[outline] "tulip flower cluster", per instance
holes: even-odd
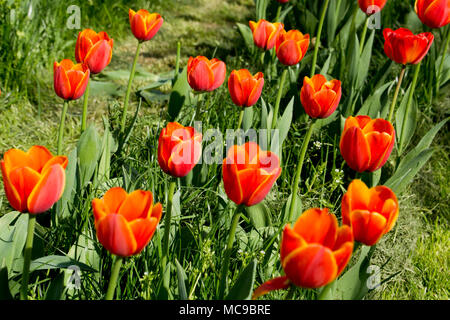
[[[374,246],[395,226],[400,210],[396,189],[374,182],[369,186],[358,178],[351,181],[340,202],[341,224],[332,209],[312,207],[301,213],[296,205],[303,166],[309,143],[318,119],[332,118],[341,112],[343,129],[340,133],[339,149],[341,157],[352,171],[373,173],[387,164],[396,143],[396,131],[392,119],[396,101],[407,65],[419,65],[426,56],[435,39],[431,32],[414,34],[408,29],[384,29],[384,50],[386,57],[403,66],[387,119],[382,115],[374,119],[367,115],[352,115],[338,110],[346,83],[331,77],[323,69],[320,74],[315,74],[317,51],[320,46],[320,34],[328,4],[327,0],[319,24],[310,76],[305,76],[296,83],[292,82],[307,118],[307,129],[301,145],[300,153],[292,155],[298,162],[292,182],[290,199],[285,205],[287,215],[280,225],[279,257],[281,276],[264,282],[252,293],[255,299],[271,291],[295,286],[310,289],[322,288],[331,284],[343,274],[359,244]],[[130,190],[114,185],[100,196],[96,194],[89,198],[97,240],[115,257],[106,298],[113,299],[122,260],[143,253],[157,231],[163,215],[163,205],[153,199],[162,196],[165,201],[163,234],[158,243],[159,265],[163,288],[170,284],[170,267],[175,261],[170,251],[170,237],[176,227],[171,220],[175,191],[202,167],[202,133],[186,123],[186,118],[180,117],[163,123],[159,135],[156,156],[164,181],[154,192],[139,189]],[[13,210],[29,214],[29,223],[27,246],[25,251],[21,297],[26,299],[31,256],[35,215],[49,211],[64,194],[68,157],[61,155],[64,119],[69,101],[80,99],[84,93],[86,106],[90,77],[101,72],[112,62],[113,41],[104,30],[98,33],[89,28],[78,33],[75,48],[75,63],[68,58],[54,64],[54,92],[64,101],[58,138],[58,149],[56,157],[44,146],[33,146],[27,152],[17,149],[6,150],[0,163],[5,193]],[[251,141],[238,145],[227,146],[226,157],[218,163],[218,174],[223,174],[213,193],[225,192],[230,201],[224,215],[234,210],[222,259],[218,298],[224,298],[235,235],[241,215],[260,206],[273,189],[285,187],[284,181],[277,187],[277,179],[294,165],[282,161],[281,152],[275,153],[270,136],[268,145]],[[272,120],[270,130],[279,129],[288,122],[277,125],[279,108],[284,91],[283,87],[289,68],[300,63],[308,52],[311,36],[296,30],[285,30],[283,23],[262,20],[249,22],[255,46],[264,51],[272,50],[272,67],[277,58],[283,69],[279,83],[275,106],[266,117]],[[164,21],[160,14],[141,9],[137,11],[128,9],[130,29],[137,41],[136,52],[124,101],[117,155],[121,155],[132,127],[125,133],[127,108],[140,46],[155,37]],[[198,96],[211,95],[223,85],[227,75],[227,66],[222,60],[199,55],[188,59],[183,79]],[[262,72],[240,69],[231,71],[227,82],[228,92],[233,103],[240,108],[239,130],[245,110],[251,112],[262,96],[265,83],[271,83],[272,69],[266,81]],[[416,0],[415,11],[423,23],[432,28],[441,28],[450,22],[450,1],[430,0]],[[359,7],[368,15],[382,10],[388,1],[370,1],[358,0]],[[93,193],[104,188],[92,177]],[[196,98],[197,108],[203,101]],[[414,91],[416,76],[410,90]],[[289,0],[277,0],[281,5]],[[75,168],[79,163],[71,163]]]

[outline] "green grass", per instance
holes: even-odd
[[[378,244],[373,263],[379,266],[390,259],[382,273],[382,279],[400,273],[372,292],[367,299],[449,299],[449,188],[448,125],[438,135],[432,145],[437,151],[400,198],[401,211],[396,227]],[[37,10],[38,15],[50,24],[46,33],[41,29],[32,34],[33,26],[19,20],[17,42],[2,42],[1,52],[14,51],[11,57],[0,56],[1,72],[9,75],[10,80],[1,83],[0,112],[3,120],[0,126],[0,148],[2,152],[13,147],[26,149],[35,144],[41,144],[56,152],[56,138],[62,102],[52,91],[52,62],[67,57],[73,58],[73,47],[77,32],[55,27],[63,24],[65,5],[41,0],[41,5],[55,6],[52,14]],[[159,11],[165,19],[162,29],[152,41],[144,44],[138,63],[144,75],[135,79],[133,88],[138,89],[148,84],[146,73],[156,74],[173,70],[175,63],[177,40],[182,42],[181,66],[185,65],[190,55],[216,56],[226,60],[228,73],[234,68],[247,68],[256,73],[260,66],[250,59],[235,24],[253,19],[253,2],[249,0],[231,1],[177,0],[177,8],[167,1],[151,1],[151,11]],[[101,256],[98,274],[84,273],[81,290],[66,295],[73,298],[100,299],[106,290],[112,259],[96,240],[89,199],[101,197],[111,184],[121,185],[130,190],[137,188],[151,190],[156,200],[165,204],[169,179],[160,169],[156,160],[157,138],[166,118],[165,103],[152,102],[143,104],[124,157],[113,164],[113,175],[123,178],[90,187],[80,199],[88,204],[77,206],[68,222],[42,234],[35,250],[35,256],[67,253],[77,238],[79,230]],[[221,167],[211,166],[207,168],[204,185],[188,186],[183,179],[180,184],[181,212],[173,217],[174,222],[172,250],[188,276],[188,296],[193,299],[210,299],[216,296],[216,290],[234,204],[229,205],[221,183]],[[284,203],[289,195],[291,182],[302,140],[306,130],[304,118],[297,109],[297,118],[291,129],[283,151],[284,171],[265,202],[271,211],[272,227],[255,230],[250,220],[242,220],[238,227],[229,276],[233,283],[241,270],[255,257],[259,263],[257,277],[258,284],[280,274],[279,249],[281,214]],[[308,152],[301,190],[304,210],[314,206],[329,207],[338,215],[342,193],[355,174],[343,165],[338,149],[338,139],[330,130],[320,130],[313,135]],[[106,30],[115,40],[112,62],[105,71],[128,71],[134,55],[136,41],[129,32],[127,6],[121,1],[105,1],[104,7],[97,7],[90,1],[82,5],[83,27],[91,27],[98,31]],[[127,259],[122,269],[120,282],[122,299],[154,299],[159,277],[160,243],[164,227],[163,223],[146,250],[139,256]],[[113,128],[118,126],[122,101],[128,76],[127,72],[114,80],[103,75],[98,80],[119,88],[111,95],[93,91],[90,98],[89,119],[103,133],[102,117],[107,116]],[[214,94],[209,110],[203,113],[204,128],[214,127],[224,131],[235,126],[238,116],[225,84]],[[448,85],[441,89],[441,96],[432,103],[421,100],[422,115],[412,145],[434,124],[449,115],[450,89]],[[64,135],[64,154],[70,152],[78,142],[82,100],[70,104]],[[39,272],[39,278],[34,277],[36,299],[41,299],[50,282],[59,272]],[[266,82],[263,99],[273,105],[277,88],[277,78]],[[185,105],[179,121],[186,125],[192,117],[194,108]],[[315,293],[311,290],[297,290],[294,299],[313,298]],[[0,215],[11,211],[6,198],[2,196]],[[0,18],[6,18],[9,8],[0,0]],[[286,292],[275,292],[265,296],[269,299],[282,299]],[[129,116],[136,110],[138,99],[133,93]],[[178,297],[176,275],[173,271],[171,288]],[[40,217],[40,225],[49,226],[49,215]],[[372,68],[385,58],[378,52]],[[0,28],[0,40],[11,35]],[[139,1],[134,8],[146,7],[147,1]],[[395,10],[387,6],[391,17],[396,20]],[[274,237],[274,247],[267,246]],[[321,147],[315,146],[314,141],[323,143]],[[20,59],[27,54],[31,55],[29,59]],[[261,112],[258,104],[255,112]],[[29,47],[22,47],[26,41]]]

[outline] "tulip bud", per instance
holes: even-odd
[[[368,116],[350,117],[346,120],[340,143],[340,148],[341,154],[349,167],[356,171],[361,172],[367,171],[372,172],[379,169],[385,164],[391,153],[395,142],[395,129],[389,121],[382,119],[372,119]]]
[[[280,62],[285,65],[290,66],[295,65],[301,61],[306,53],[310,42],[310,38],[309,34],[303,35],[300,31],[296,30],[291,30],[287,32],[282,29],[276,41],[276,54]]]
[[[163,18],[157,13],[149,13],[146,9],[141,9],[136,12],[129,8],[129,17],[131,29],[133,34],[138,40],[142,41],[146,41],[150,40],[154,37],[161,27],[163,22]]]
[[[81,97],[84,93],[86,89],[89,80],[90,72],[88,66],[85,64],[74,64],[70,59],[64,59],[60,63],[54,62],[54,89],[56,94],[60,97],[66,100],[75,100]]]
[[[253,35],[254,44],[258,47],[264,50],[270,50],[275,46],[277,38],[279,34],[284,27],[283,23],[271,23],[263,19],[262,19],[257,22],[251,21],[250,20],[249,24],[252,31]]]
[[[162,212],[162,207],[160,203],[153,205],[153,194],[149,191],[137,190],[129,194],[123,189],[119,187],[115,187],[108,190],[104,195],[102,199],[94,199],[92,204],[95,221],[95,226],[98,240],[108,251],[117,256],[126,257],[138,254],[147,246],[151,239],[161,218]]]
[[[234,104],[238,106],[249,107],[255,104],[260,97],[264,83],[264,78],[263,73],[259,72],[253,76],[251,74],[247,69],[243,69],[239,70],[234,70],[232,71],[228,81],[228,86],[231,98]]]
[[[415,5],[415,11],[422,22],[424,24],[431,28],[440,28],[445,26],[450,23],[450,0],[416,0]]]
[[[388,28],[383,31],[385,41],[384,48],[385,54],[392,60],[403,65],[410,64],[418,64],[425,56],[428,52],[433,42],[434,38],[433,34],[429,32],[422,33],[415,35],[409,30],[405,28],[401,28],[394,31]]]
[[[32,214],[37,214],[45,212],[51,208],[61,197],[65,186],[65,169],[68,163],[67,156],[53,156],[48,149],[42,146],[33,146],[26,152],[16,149],[11,149],[5,152],[1,165],[1,169],[6,196],[10,204],[15,210]]]
[[[280,163],[277,155],[269,151],[264,151],[260,149],[259,145],[254,142],[248,142],[241,146],[236,145],[230,148],[228,152],[227,157],[223,162],[222,172],[225,191],[229,198],[238,205],[243,204],[246,206],[252,206],[262,201],[266,196],[281,173]]]
[[[158,143],[158,161],[161,168],[165,173],[175,177],[184,177],[193,169],[200,159],[201,155],[201,145],[202,135],[195,131],[194,127],[185,127],[176,122],[171,122],[161,131]]]
[[[75,55],[77,63],[86,63],[91,73],[96,74],[101,72],[110,62],[112,57],[113,39],[110,39],[106,32],[99,32],[98,34],[94,31],[90,29],[86,29],[79,33],[76,44]]]
[[[371,246],[377,243],[381,237],[392,229],[397,219],[399,211],[399,207],[397,198],[393,191],[389,188],[384,186],[378,186],[370,189],[360,180],[353,180],[350,184],[347,191],[343,197],[342,202],[342,218],[344,223],[352,228],[355,240],[360,242],[368,246]]]
[[[334,80],[328,81],[323,75],[319,74],[312,77],[311,79],[305,76],[300,94],[301,102],[306,113],[313,118],[325,118],[331,115],[335,111],[339,104],[342,95],[341,84],[340,80]]]
[[[216,89],[221,86],[225,79],[226,73],[226,67],[225,63],[215,58],[210,60],[203,56],[199,56],[195,58],[190,57],[188,61],[187,70],[187,75],[189,84],[193,90],[201,92],[206,91],[212,91]]]

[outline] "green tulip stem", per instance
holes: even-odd
[[[89,93],[90,89],[91,79],[88,79],[88,81],[86,89],[84,95],[83,107],[81,123],[81,135],[86,129],[87,120],[88,106]]]
[[[113,265],[110,279],[106,295],[105,300],[113,300],[114,296],[114,293],[117,285],[117,281],[119,276],[123,260],[123,257],[115,256],[115,259]]]
[[[173,178],[171,182],[170,181],[167,203],[167,211],[165,215],[164,232],[162,243],[162,260],[161,260],[163,271],[161,274],[162,277],[164,273],[164,267],[165,269],[168,262],[169,252],[169,239],[170,233],[171,219],[173,203],[173,198],[174,194],[177,184],[176,178]]]
[[[442,72],[446,56],[450,40],[450,24],[448,27],[447,35],[446,39],[445,44],[443,47],[442,57],[441,60],[438,71],[437,80],[436,90],[436,94],[439,92],[441,79]]]
[[[282,6],[280,3],[278,6],[276,15],[274,23],[275,22],[279,22],[280,17],[281,13]]]
[[[281,99],[288,71],[288,68],[285,68],[282,74],[279,87],[278,94],[277,94],[275,107],[272,119],[271,130],[275,129],[277,124],[278,115]]]
[[[244,106],[240,108],[242,108],[242,110],[240,112],[237,128],[237,130],[241,129],[241,127],[245,111],[245,107]]]
[[[130,96],[131,92],[131,88],[135,72],[137,62],[139,55],[140,47],[142,43],[140,40],[136,48],[135,56],[133,62],[132,67],[129,78],[126,94],[124,103],[122,116],[121,121],[121,133],[125,133],[126,118],[129,101]]]
[[[219,287],[219,300],[223,300],[227,281],[227,276],[233,244],[235,239],[235,235],[240,216],[241,212],[243,209],[243,205],[239,205],[236,209],[233,216],[228,239],[227,246],[226,246],[224,259],[222,267],[220,280]]]
[[[180,57],[181,53],[181,43],[179,40],[177,43],[177,49],[176,62],[175,67],[174,84],[178,78],[179,74]]]
[[[61,155],[62,151],[63,134],[64,132],[65,119],[68,108],[69,102],[68,100],[65,100],[63,105],[63,109],[61,115],[60,123],[59,127],[57,145],[57,155]]]
[[[314,127],[315,121],[313,120],[310,125],[304,140],[302,146],[300,154],[299,162],[297,166],[296,172],[292,186],[291,202],[289,210],[289,222],[292,222],[294,217],[294,211],[296,207],[297,194],[303,165],[308,145],[311,138]]]
[[[408,98],[407,103],[403,117],[403,118],[400,137],[398,145],[398,155],[399,157],[402,153],[403,146],[405,135],[405,131],[406,123],[412,102],[415,89],[417,82],[420,69],[421,65],[421,62],[416,66],[411,87]]]
[[[362,32],[359,51],[361,56],[363,50],[366,36],[368,28],[369,20],[369,19],[367,16],[366,19],[363,29],[363,32]]]
[[[24,259],[22,277],[22,281],[20,291],[20,300],[27,300],[28,298],[29,271],[31,262],[31,257],[33,244],[36,216],[32,214],[28,214],[28,222],[27,235],[24,252]]]
[[[398,81],[398,82],[390,108],[389,115],[387,120],[390,122],[392,121],[393,116],[399,92],[404,76],[406,69],[406,65],[403,65],[400,74]]]
[[[323,26],[326,12],[328,7],[329,1],[330,0],[325,0],[325,2],[323,6],[320,19],[316,38],[314,52],[313,58],[311,72],[311,76],[309,77],[313,77],[315,73],[315,69],[317,61],[318,52],[320,45],[320,40]]]

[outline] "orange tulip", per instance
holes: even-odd
[[[388,28],[383,31],[385,41],[384,48],[385,54],[392,60],[403,65],[410,64],[418,64],[425,56],[428,52],[433,42],[434,38],[433,34],[429,32],[422,33],[415,35],[409,30],[405,28],[401,28],[394,31],[394,30]]]
[[[110,39],[107,33],[102,31],[97,34],[94,30],[86,29],[79,33],[76,44],[75,55],[76,61],[79,63],[86,63],[88,66],[91,73],[96,74],[101,72],[110,62],[112,57],[113,39]]]
[[[149,191],[137,190],[129,194],[123,189],[119,187],[115,187],[108,190],[104,195],[102,199],[94,199],[92,204],[95,221],[95,226],[98,240],[108,251],[117,256],[126,257],[140,253],[150,241],[161,218],[162,212],[162,207],[160,203],[153,205],[153,194]]]
[[[84,93],[86,89],[89,80],[90,72],[89,67],[85,64],[75,64],[69,59],[64,59],[60,63],[54,62],[54,89],[57,95],[62,98],[66,100],[75,100],[81,97]]]
[[[281,263],[286,275],[271,280],[261,285],[253,294],[253,300],[269,291],[287,288],[291,283],[299,287],[308,288],[317,288],[322,287],[332,282],[342,273],[349,261],[353,250],[354,242],[351,228],[346,225],[339,227],[337,219],[335,215],[330,213],[327,208],[324,209],[315,208],[305,211],[298,219],[292,229],[289,224],[284,227],[280,248],[280,255]]]
[[[42,146],[33,146],[26,152],[16,149],[11,149],[6,152],[1,163],[1,168],[6,196],[10,204],[15,210],[32,214],[37,214],[45,212],[51,208],[61,197],[65,186],[65,169],[68,163],[67,156],[53,156],[48,149]]]
[[[253,35],[254,44],[258,47],[264,50],[270,50],[275,46],[277,38],[280,32],[284,29],[284,25],[281,23],[271,23],[263,19],[262,19],[257,22],[251,21],[250,20],[249,24],[252,31]]]
[[[143,41],[147,41],[152,39],[159,30],[163,22],[163,18],[157,13],[149,13],[146,9],[141,9],[136,12],[129,8],[129,17],[131,29],[133,34],[138,40]]]
[[[203,56],[197,56],[196,58],[190,57],[188,61],[187,72],[188,82],[192,89],[196,91],[212,91],[216,89],[221,86],[225,79],[226,73],[226,64],[218,59],[214,58],[210,60]]]
[[[392,229],[397,219],[399,211],[399,207],[397,197],[391,189],[385,186],[378,186],[370,189],[360,180],[353,180],[350,184],[347,191],[343,197],[342,202],[342,218],[344,223],[352,228],[355,240],[360,242],[368,246],[371,246],[377,243],[381,237]]]
[[[415,10],[421,22],[431,28],[440,28],[450,23],[450,0],[416,0],[415,5]]]
[[[201,155],[201,145],[202,137],[201,133],[196,132],[193,127],[185,127],[176,122],[171,122],[161,131],[158,143],[158,161],[161,168],[165,173],[175,177],[184,177],[193,169],[200,159]]]
[[[224,159],[222,168],[224,188],[229,198],[238,205],[243,204],[246,206],[252,206],[262,201],[266,196],[281,173],[280,162],[278,156],[272,152],[261,150],[258,144],[254,142],[248,142],[241,146],[235,145],[229,149],[226,160]]]
[[[302,105],[306,113],[313,118],[325,118],[331,115],[335,111],[339,104],[342,95],[341,84],[340,80],[334,80],[328,81],[323,75],[319,74],[312,77],[311,79],[305,76],[300,95]]]
[[[264,77],[263,73],[259,72],[253,76],[251,74],[247,69],[242,69],[240,70],[234,70],[232,71],[228,81],[228,86],[230,94],[232,100],[235,105],[240,106],[249,107],[255,104],[260,97],[264,83]]]
[[[346,120],[340,143],[340,148],[341,154],[349,167],[356,171],[361,172],[367,171],[372,172],[379,169],[385,164],[391,153],[395,142],[395,129],[389,121],[382,119],[372,119],[368,116],[350,117]]]
[[[301,61],[306,53],[310,42],[310,38],[309,34],[303,35],[300,31],[296,30],[291,30],[287,32],[283,29],[277,38],[276,43],[276,54],[280,62],[285,65],[290,66],[295,65]]]
[[[387,0],[358,0],[358,3],[361,10],[368,15],[369,15],[373,14],[382,10],[386,4]]]

